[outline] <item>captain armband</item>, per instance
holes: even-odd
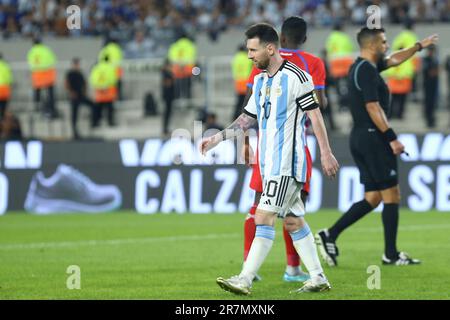
[[[315,91],[312,91],[296,99],[297,108],[298,106],[302,111],[306,111],[315,109],[319,107],[319,101]]]

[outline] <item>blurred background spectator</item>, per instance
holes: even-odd
[[[73,137],[75,139],[80,139],[80,136],[78,132],[77,127],[79,108],[80,105],[85,105],[89,107],[91,116],[91,123],[93,123],[94,104],[91,99],[88,98],[87,93],[87,86],[85,78],[81,70],[80,65],[80,58],[72,58],[72,64],[71,69],[67,72],[65,86],[68,92],[71,108],[71,121]]]
[[[346,88],[348,67],[357,55],[356,32],[367,19],[367,7],[377,4],[390,46],[390,52],[413,45],[421,36],[440,31],[442,44],[435,57],[442,62],[450,52],[450,48],[445,41],[449,34],[450,0],[397,0],[391,1],[371,0],[94,0],[0,0],[0,35],[3,39],[2,51],[11,67],[15,81],[10,86],[11,93],[7,108],[20,119],[25,137],[62,139],[84,136],[103,139],[140,138],[169,136],[171,128],[189,128],[202,107],[207,114],[214,112],[220,123],[238,114],[243,96],[243,85],[251,61],[247,59],[245,50],[237,54],[235,48],[243,42],[245,29],[250,24],[263,21],[273,24],[279,30],[283,20],[289,16],[300,15],[307,21],[311,33],[306,50],[318,55],[326,56],[328,109],[323,110],[327,126],[335,134],[345,134],[351,126],[346,108],[347,93]],[[425,51],[415,54],[411,89],[411,66],[394,69],[386,80],[409,83],[407,91],[392,92],[398,113],[393,125],[401,132],[413,130],[429,130],[420,108],[425,104],[425,83],[427,79],[422,64],[426,55]],[[77,101],[67,96],[64,86],[64,76],[70,68],[70,59],[75,55],[83,59],[82,73],[88,75],[97,61],[104,61],[107,55],[109,67],[105,65],[95,71],[97,75],[87,88],[86,96],[92,94],[97,106],[94,110],[94,131],[83,115],[78,122],[77,112],[69,112],[71,104]],[[35,66],[28,67],[25,61],[29,47],[27,39],[41,39],[54,53],[49,74],[54,71],[52,83],[41,88],[34,86],[29,72],[43,71]],[[441,109],[450,99],[445,100],[450,91],[445,82],[439,83],[439,88],[433,98],[436,130],[442,129],[442,119],[450,118],[447,114],[440,116]],[[67,12],[67,8],[73,5],[79,6],[81,28],[69,30],[65,21],[74,11]],[[45,119],[35,112],[30,87],[45,93],[36,105],[50,117]],[[108,111],[108,126],[103,126],[100,121],[102,108]],[[445,62],[439,66],[439,72],[445,73]],[[164,106],[158,114],[156,105]],[[413,31],[413,20],[418,24]],[[142,117],[142,104],[145,111]]]
[[[1,0],[0,5],[0,31],[5,39],[21,36],[31,36],[38,33],[44,36],[100,36],[116,38],[122,46],[133,39],[133,35],[140,35],[140,31],[149,36],[153,42],[159,44],[158,38],[173,39],[177,29],[184,28],[191,34],[198,31],[208,32],[213,42],[228,28],[244,27],[252,23],[263,21],[271,23],[278,27],[285,18],[291,15],[302,15],[312,27],[328,27],[338,23],[361,24],[365,22],[367,5],[376,5],[380,6],[381,20],[396,24],[403,23],[407,17],[418,22],[450,22],[450,0],[404,0],[386,1],[376,0],[372,1],[362,0],[316,0],[298,1],[276,0],[110,0],[79,0],[75,1],[63,0]],[[66,8],[70,5],[76,5],[80,7],[83,24],[81,30],[66,30]],[[169,31],[163,29],[174,29]]]
[[[424,95],[424,107],[423,114],[426,121],[428,127],[431,128],[435,127],[436,120],[435,119],[435,113],[437,108],[438,100],[438,92],[439,70],[439,62],[437,56],[437,47],[433,45],[427,48],[426,56],[423,60],[423,73]]]
[[[21,140],[23,139],[21,127],[19,120],[13,113],[7,110],[4,115],[3,119],[0,120],[0,140]]]

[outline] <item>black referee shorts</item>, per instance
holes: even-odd
[[[374,191],[381,191],[392,187],[398,185],[398,169],[397,158],[394,154],[389,144],[383,139],[381,132],[374,128],[353,128],[350,137],[350,148],[352,156],[360,172],[360,180],[365,188],[365,192]]]

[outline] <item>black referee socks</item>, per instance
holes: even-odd
[[[384,228],[385,250],[385,254],[388,259],[398,259],[398,254],[396,246],[396,242],[398,226],[399,218],[399,204],[389,203],[391,204],[385,204],[382,213],[382,220]]]
[[[336,240],[340,233],[345,229],[360,219],[373,210],[372,206],[364,199],[361,201],[353,204],[347,212],[341,216],[341,218],[328,230],[330,237],[334,240]]]

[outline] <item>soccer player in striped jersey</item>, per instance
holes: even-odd
[[[226,129],[213,136],[203,139],[200,145],[200,151],[204,154],[222,141],[240,136],[257,122],[259,127],[259,157],[260,169],[263,179],[263,191],[255,214],[256,232],[247,259],[240,274],[227,279],[220,277],[215,281],[224,289],[237,294],[250,294],[252,283],[260,267],[271,249],[275,235],[274,225],[278,215],[282,214],[295,247],[311,277],[303,286],[293,292],[317,292],[329,290],[331,287],[324,273],[319,260],[313,236],[304,218],[305,210],[300,193],[307,179],[307,156],[304,148],[306,144],[306,131],[305,124],[307,117],[311,120],[320,149],[322,169],[327,177],[336,177],[339,166],[331,150],[311,76],[292,63],[283,59],[278,51],[279,37],[274,28],[267,24],[256,24],[246,31],[248,55],[256,66],[264,71],[255,77],[255,87],[243,113]]]
[[[326,73],[323,61],[318,57],[300,49],[301,45],[306,42],[307,25],[304,19],[297,16],[293,16],[288,18],[284,21],[281,29],[280,42],[282,48],[279,50],[281,57],[293,63],[311,75],[321,108],[326,108],[327,104],[324,90]],[[255,159],[252,164],[253,170],[250,186],[255,192],[255,202],[246,218],[244,225],[244,262],[246,259],[254,237],[256,228],[254,219],[256,208],[262,192],[262,181],[259,169],[258,157],[251,157]],[[286,251],[287,264],[283,279],[288,282],[302,282],[308,280],[309,276],[301,269],[299,257],[293,245],[292,239],[287,231],[285,226],[283,226],[283,233]],[[306,146],[307,160],[307,182],[304,186],[302,192],[303,201],[306,201],[307,194],[309,193],[309,180],[311,175],[312,165],[312,160],[309,151]],[[263,71],[254,66],[248,81],[247,101],[251,94],[255,76]],[[248,145],[244,147],[248,150]],[[256,279],[261,279],[258,275]],[[248,158],[247,163],[251,162]]]

